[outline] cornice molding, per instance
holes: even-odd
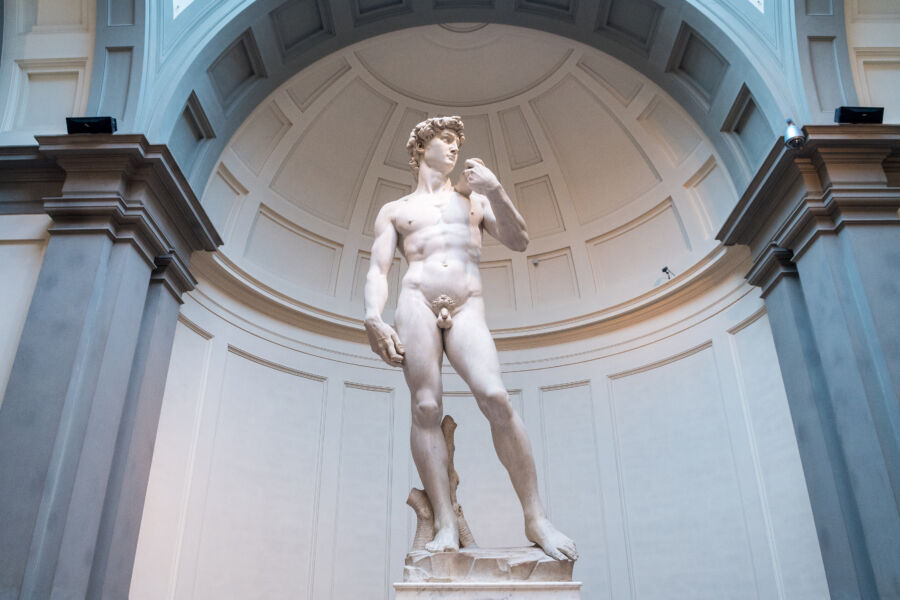
[[[780,247],[772,243],[766,250],[754,263],[751,269],[746,276],[747,281],[752,285],[760,287],[762,291],[761,295],[764,299],[776,284],[784,277],[798,277],[796,266],[793,262],[793,253],[789,250]]]
[[[836,233],[847,225],[866,224],[899,225],[900,192],[895,171],[900,149],[900,125],[819,125],[806,127],[807,140],[803,148],[796,150],[786,147],[778,140],[716,237],[726,245],[743,244],[750,246],[754,257],[753,277],[761,282],[766,281],[775,255],[770,248],[775,247],[790,251],[794,260],[820,235]]]
[[[63,183],[59,195],[43,198],[43,210],[55,221],[50,228],[51,235],[107,234],[114,242],[132,243],[153,270],[152,279],[162,281],[177,299],[197,283],[188,269],[192,253],[199,250],[212,251],[222,242],[211,221],[166,146],[150,144],[143,135],[99,135],[37,136],[38,146],[3,149],[0,153],[0,169],[23,165],[32,170],[59,173]]]

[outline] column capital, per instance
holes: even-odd
[[[834,233],[847,225],[873,223],[899,225],[900,193],[894,166],[900,156],[900,125],[818,125],[806,127],[807,141],[801,149],[787,148],[778,140],[717,235],[725,245],[742,244],[750,246],[755,263],[765,262],[769,245],[789,249],[798,258],[818,235]]]
[[[773,287],[784,277],[797,277],[797,269],[793,261],[793,254],[790,250],[780,247],[773,243],[768,246],[759,258],[755,260],[751,270],[747,273],[746,278],[749,283],[761,288],[763,299],[767,296]]]
[[[151,267],[165,274],[167,285],[177,296],[193,287],[194,281],[188,270],[191,253],[198,250],[214,250],[222,241],[189,184],[166,146],[150,144],[142,134],[116,135],[82,135],[38,136],[38,155],[54,163],[66,174],[60,195],[44,198],[44,210],[55,220],[50,230],[52,235],[74,235],[88,233],[105,233],[115,241],[134,244]]]

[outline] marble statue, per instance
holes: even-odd
[[[413,457],[433,511],[434,534],[425,546],[429,552],[459,551],[460,529],[451,496],[447,448],[442,431],[442,392],[441,369],[443,353],[471,389],[481,410],[489,421],[495,450],[509,475],[523,509],[526,536],[554,560],[574,560],[578,557],[574,542],[550,524],[538,494],[536,472],[530,443],[522,420],[513,409],[500,375],[499,357],[486,323],[479,264],[484,229],[511,250],[524,251],[529,241],[525,223],[493,172],[479,159],[466,160],[464,173],[455,188],[449,179],[465,137],[460,117],[437,117],[425,120],[414,127],[407,146],[417,187],[411,194],[385,205],[376,218],[370,268],[365,285],[366,328],[371,348],[389,365],[402,366],[411,395],[412,413],[411,445]],[[381,318],[388,295],[388,275],[397,247],[410,265],[403,279],[395,313],[396,331]]]

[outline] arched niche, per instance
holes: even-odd
[[[153,140],[164,141],[180,149],[182,166],[195,187],[203,187],[226,141],[260,101],[300,69],[337,50],[374,35],[424,24],[471,22],[510,24],[558,34],[594,47],[625,62],[658,84],[693,117],[721,155],[723,164],[740,189],[748,181],[770,145],[760,138],[775,138],[787,115],[804,122],[822,122],[833,99],[855,99],[846,53],[841,4],[823,10],[818,3],[767,3],[763,12],[743,0],[708,2],[677,0],[590,0],[547,3],[532,0],[452,2],[434,0],[332,3],[327,0],[273,0],[219,3],[197,0],[174,19],[171,3],[134,3],[128,11],[116,3],[98,5],[97,56],[88,113],[120,114],[125,128],[146,131]],[[113,94],[104,82],[112,75],[130,81],[126,93]]]
[[[431,114],[461,114],[468,132],[454,180],[466,158],[481,157],[498,175],[529,224],[531,243],[525,253],[513,252],[486,235],[480,261],[491,327],[504,350],[594,336],[597,329],[650,313],[662,302],[705,286],[735,264],[714,236],[738,199],[735,187],[715,146],[678,102],[643,74],[599,50],[564,37],[495,23],[410,28],[370,38],[334,52],[292,77],[260,102],[221,152],[201,200],[226,242],[215,255],[195,257],[197,273],[336,338],[360,337],[363,290],[375,216],[382,205],[413,191],[405,147],[411,127]],[[398,256],[390,278],[394,297],[406,265]],[[403,62],[408,53],[422,58],[417,64]]]

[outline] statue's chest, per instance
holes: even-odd
[[[395,218],[395,225],[399,233],[405,237],[422,229],[442,225],[471,225],[474,214],[468,199],[457,194],[448,194],[443,196],[422,198],[412,198],[403,204],[402,210],[398,211]]]

